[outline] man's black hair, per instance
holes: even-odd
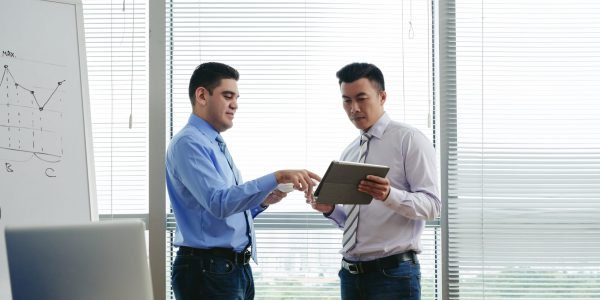
[[[377,88],[381,91],[385,90],[384,76],[380,69],[376,66],[372,64],[366,63],[359,63],[355,62],[347,65],[340,69],[336,74],[339,81],[340,86],[342,82],[350,83],[362,78],[366,78]]]
[[[222,63],[214,62],[206,62],[208,63],[203,63],[197,66],[190,79],[189,86],[189,97],[193,107],[194,106],[195,100],[195,92],[199,86],[207,89],[211,96],[213,91],[219,84],[222,79],[233,79],[237,81],[239,80],[239,74],[237,70],[230,66]]]

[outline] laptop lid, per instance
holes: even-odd
[[[140,220],[130,221],[103,221],[77,225],[21,227],[5,227],[5,233],[10,279],[13,299],[51,299],[78,300],[82,299],[99,300],[153,299],[150,275],[147,259],[144,224]]]

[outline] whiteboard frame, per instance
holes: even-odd
[[[99,218],[97,206],[95,172],[94,155],[92,132],[90,103],[87,68],[87,60],[85,44],[85,40],[83,16],[83,8],[80,0],[65,0],[57,1],[43,0],[41,1],[56,2],[66,4],[75,5],[79,59],[82,104],[84,125],[85,152],[87,164],[87,174],[89,201],[89,215],[91,221],[98,221]]]

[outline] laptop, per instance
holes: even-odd
[[[6,226],[5,233],[11,287],[14,300],[27,299],[96,300],[110,300],[153,299],[150,274],[147,257],[145,238],[145,227],[142,221],[132,220],[130,221],[102,221],[76,225],[13,227]]]

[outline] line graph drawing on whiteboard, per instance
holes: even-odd
[[[61,161],[63,154],[63,143],[60,126],[63,122],[63,115],[62,111],[64,88],[67,80],[56,80],[54,86],[40,82],[27,82],[27,80],[38,80],[30,74],[23,74],[18,71],[12,70],[8,64],[4,64],[1,71],[0,84],[0,158],[5,158],[14,161],[28,161],[35,157],[45,162],[54,163]]]

